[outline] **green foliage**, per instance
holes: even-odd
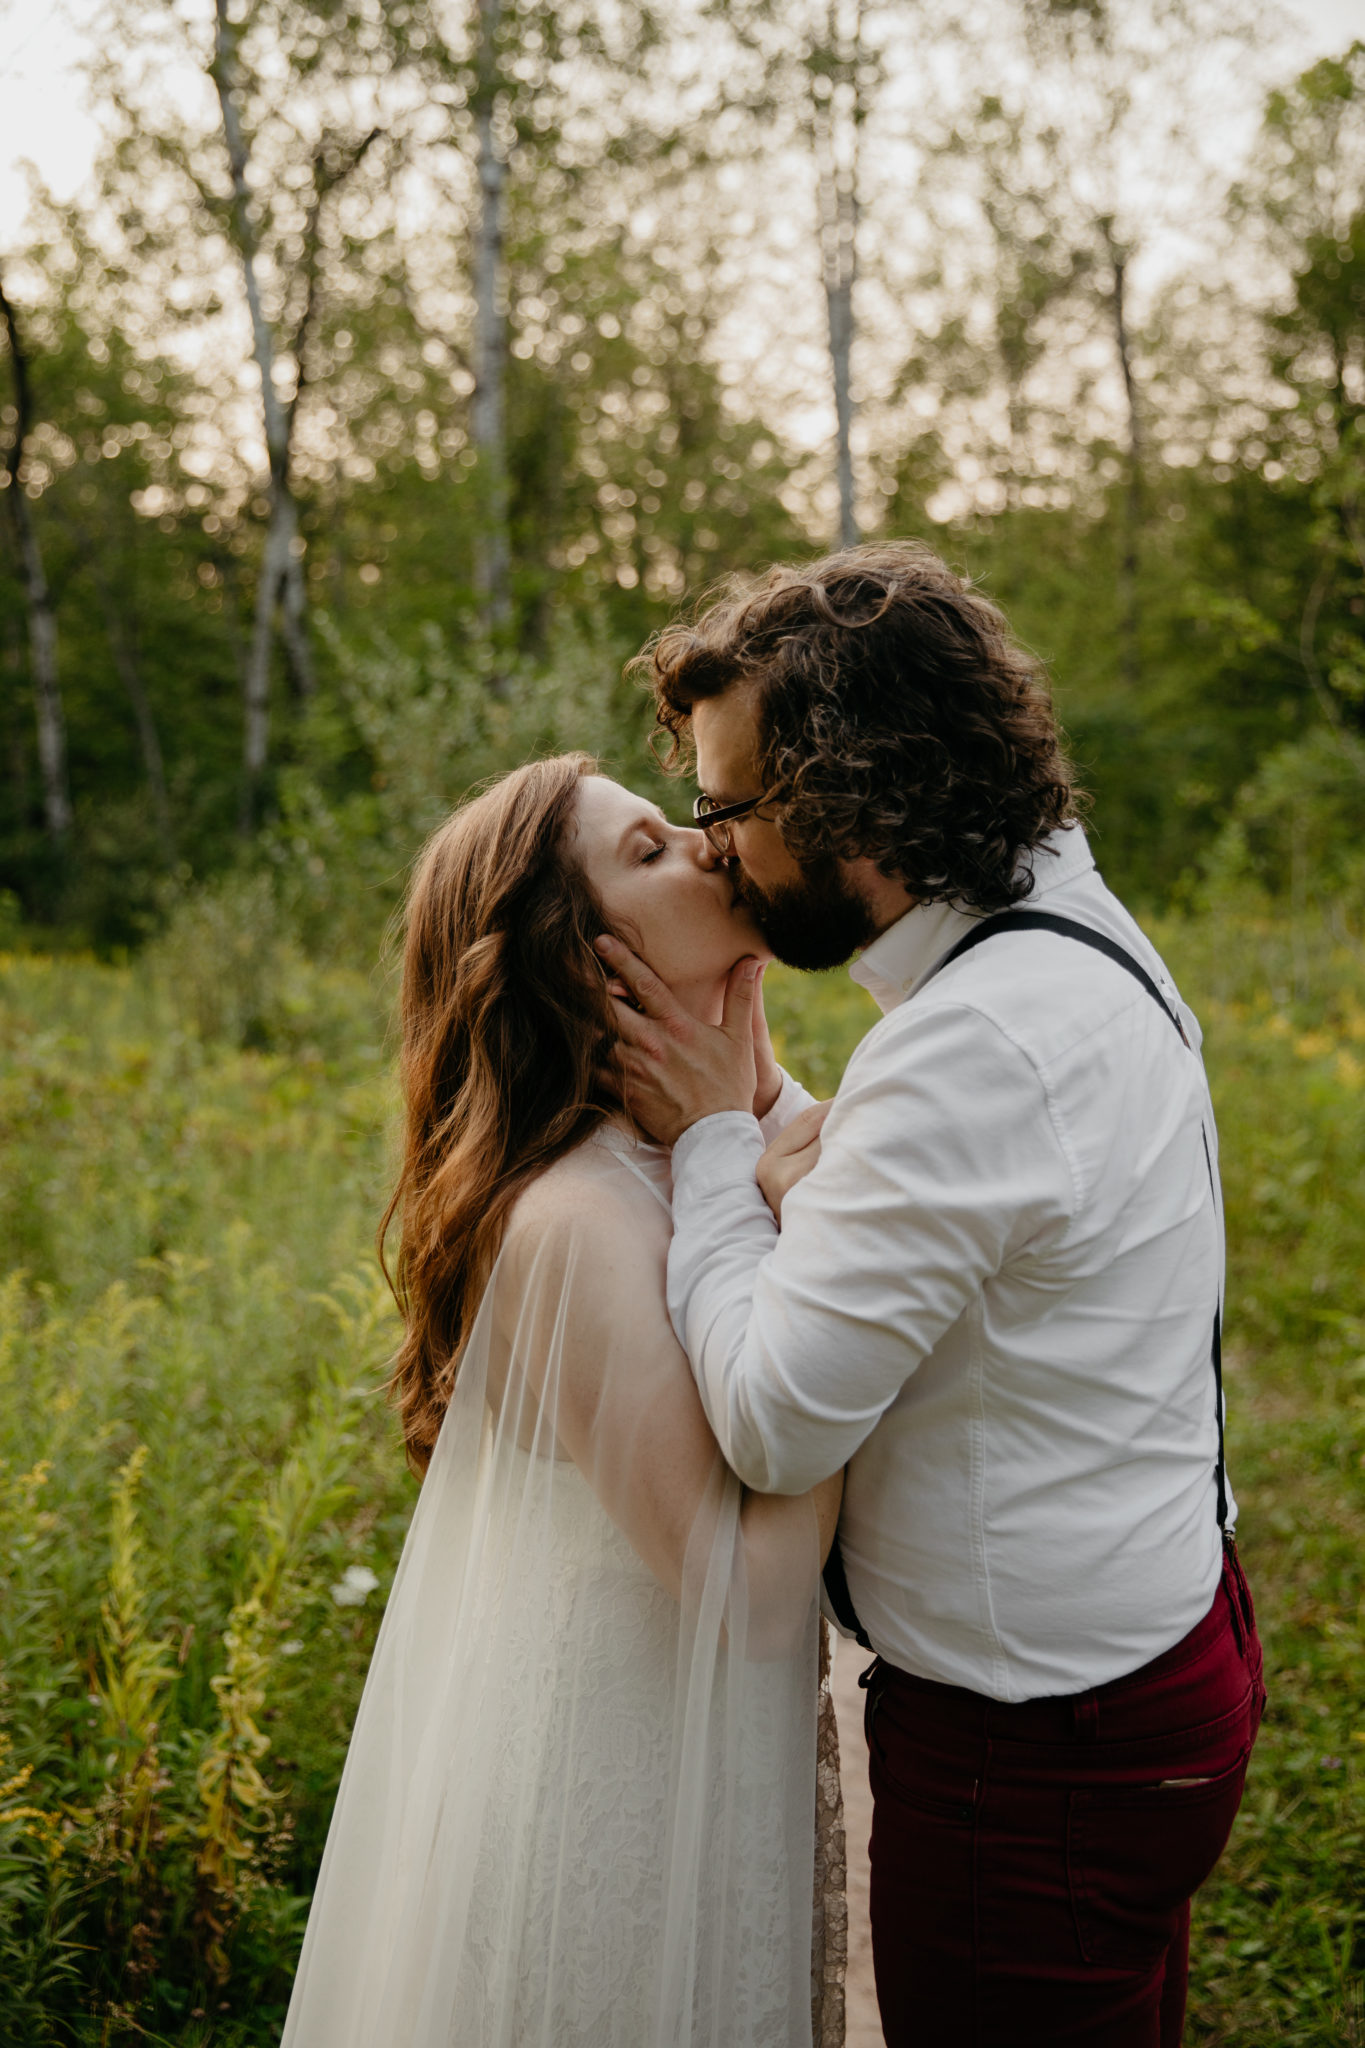
[[[0,1115],[15,1180],[3,1221],[8,1276],[0,1285],[0,1540],[12,1564],[0,1606],[0,2039],[102,2042],[128,2037],[255,2048],[278,2024],[374,1628],[412,1502],[396,1430],[375,1392],[393,1326],[365,1248],[385,1190],[384,1130],[393,1102],[377,1016],[335,970],[318,975],[318,1037],[334,1049],[244,1050],[179,1028],[149,972],[21,957],[0,968]],[[1355,1932],[1365,1776],[1365,1331],[1353,1282],[1365,1257],[1365,964],[1334,909],[1311,894],[1296,914],[1240,892],[1154,933],[1202,1016],[1221,1129],[1230,1244],[1228,1356],[1232,1469],[1268,1653],[1272,1701],[1231,1852],[1198,1904],[1190,2040],[1331,2047],[1358,2034],[1361,1967]],[[782,1057],[823,1093],[876,1013],[845,976],[767,975],[767,1001]]]
[[[1309,907],[1334,919],[1341,938],[1365,924],[1365,846],[1360,841],[1359,820],[1365,813],[1365,745],[1352,734],[1319,727],[1303,739],[1269,753],[1237,798],[1229,820],[1206,861],[1202,900],[1210,907],[1248,901],[1267,908],[1287,906],[1300,919]]]
[[[277,1043],[293,1008],[303,1008],[299,985],[306,982],[309,968],[285,924],[268,874],[233,871],[181,899],[145,956],[147,970],[184,1028],[196,1032],[202,1041],[241,1046]]]
[[[0,1603],[0,1898],[0,2039],[201,2038],[255,2042],[279,2019],[349,1722],[374,1636],[373,1604],[353,1604],[346,1571],[387,1584],[411,1500],[400,1448],[376,1391],[392,1328],[367,1245],[381,1193],[387,1087],[372,1016],[359,1031],[347,988],[331,1035],[347,1039],[345,1056],[244,1052],[177,1033],[147,976],[39,959],[10,961],[0,975],[0,1096],[17,1183],[0,1297],[0,1529],[9,1568]]]
[[[495,662],[488,649],[457,647],[430,625],[411,651],[382,636],[358,645],[329,635],[334,675],[313,711],[310,725],[312,765],[281,777],[279,819],[266,838],[264,853],[290,917],[313,951],[341,960],[372,956],[406,872],[423,842],[469,790],[533,756],[573,750],[592,752],[627,783],[660,793],[644,744],[651,722],[641,691],[621,678],[626,650],[598,634],[564,631],[546,656]]]

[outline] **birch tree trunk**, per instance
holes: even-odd
[[[839,507],[839,543],[844,549],[856,546],[860,537],[857,515],[851,442],[854,407],[851,373],[851,354],[855,332],[853,298],[856,270],[857,193],[838,181],[834,186],[827,211],[829,221],[824,234],[824,279],[832,376],[836,414],[836,473]]]
[[[854,294],[857,279],[859,202],[858,191],[859,149],[863,109],[857,72],[862,40],[862,1],[855,7],[851,36],[842,36],[838,0],[832,0],[828,11],[825,63],[814,70],[813,123],[818,158],[821,257],[836,424],[835,463],[839,510],[839,546],[854,547],[859,539],[851,439],[855,408],[852,389],[851,356],[856,332]],[[840,81],[846,86],[842,97],[852,103],[841,106]],[[823,79],[829,88],[822,97],[818,88]]]
[[[0,280],[0,312],[10,352],[16,412],[15,431],[5,459],[8,484],[6,494],[14,527],[27,610],[29,647],[46,831],[56,847],[65,845],[73,820],[68,778],[65,725],[58,671],[57,622],[37,532],[20,476],[26,444],[32,428],[32,399],[27,360],[14,311]]]
[[[503,267],[505,164],[496,130],[499,40],[503,0],[478,0],[478,77],[475,112],[478,203],[473,256],[475,307],[471,439],[478,458],[481,498],[476,563],[476,589],[484,633],[493,643],[505,639],[510,619],[510,551],[505,392],[507,341]]]
[[[269,514],[263,558],[256,591],[254,623],[243,686],[244,704],[243,769],[239,827],[246,834],[254,825],[259,787],[268,759],[270,672],[278,609],[281,635],[295,688],[302,697],[312,693],[313,671],[306,627],[306,596],[297,509],[290,482],[293,409],[282,404],[275,382],[275,339],[263,309],[257,268],[259,249],[251,214],[247,151],[237,100],[236,33],[228,17],[227,0],[216,0],[215,54],[211,69],[220,104],[232,186],[232,219],[251,323],[253,355],[260,378],[263,420],[269,467]]]
[[[1123,675],[1131,686],[1140,681],[1140,605],[1138,582],[1143,514],[1143,484],[1145,452],[1140,396],[1133,364],[1126,303],[1127,253],[1113,241],[1107,226],[1102,229],[1112,269],[1111,299],[1115,346],[1124,387],[1128,433],[1127,468],[1119,575],[1120,623]]]

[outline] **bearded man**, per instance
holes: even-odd
[[[1233,1824],[1264,1699],[1261,1656],[1224,1467],[1220,1343],[1223,1242],[1215,1131],[1195,1021],[1150,943],[1095,871],[1044,676],[995,608],[923,545],[866,546],[732,588],[693,621],[670,626],[645,653],[661,724],[697,757],[697,813],[777,958],[813,970],[847,961],[884,1013],[855,1051],[833,1103],[819,1106],[787,1080],[774,1114],[786,1127],[767,1153],[754,1109],[758,963],[739,964],[720,1029],[698,1024],[617,940],[599,946],[621,987],[619,1055],[632,1114],[674,1153],[670,1310],[725,1457],[751,1488],[797,1494],[846,1466],[845,1506],[825,1593],[842,1626],[876,1654],[864,1683],[873,1803],[871,1919],[878,1998],[890,2048],[1176,2048],[1183,2031],[1191,1896],[1213,1868]]]

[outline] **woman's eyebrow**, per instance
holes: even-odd
[[[626,826],[617,843],[616,851],[618,856],[623,853],[630,840],[636,833],[652,831],[656,820],[646,815],[637,817]],[[658,816],[662,821],[662,812]]]

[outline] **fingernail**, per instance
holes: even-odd
[[[608,954],[613,941],[607,935],[601,935],[594,942],[595,949],[600,954]]]

